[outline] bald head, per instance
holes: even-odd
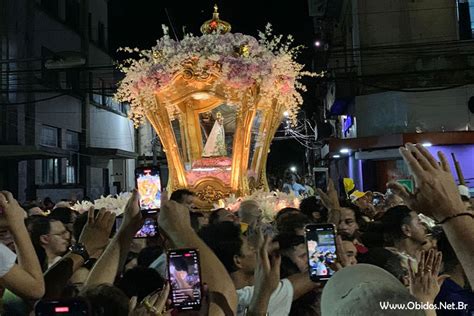
[[[251,200],[246,200],[241,203],[238,211],[239,217],[241,222],[251,225],[261,217],[262,213],[262,212],[259,205],[257,201]]]

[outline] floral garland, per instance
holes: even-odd
[[[110,195],[106,196],[102,196],[98,199],[93,201],[94,203],[87,201],[78,202],[71,208],[82,214],[87,211],[92,207],[95,209],[100,209],[104,208],[115,213],[118,215],[122,214],[124,210],[126,205],[132,194],[131,192],[125,192],[114,196]]]
[[[300,91],[306,91],[306,87],[299,80],[304,76],[316,76],[315,73],[303,71],[303,65],[298,63],[295,59],[302,46],[291,47],[294,38],[290,35],[284,39],[282,35],[274,36],[269,23],[264,32],[259,32],[258,40],[254,37],[238,33],[229,33],[223,34],[215,33],[196,36],[187,33],[181,41],[176,41],[169,36],[167,27],[163,26],[164,36],[158,40],[156,45],[151,50],[143,50],[127,48],[118,49],[130,53],[138,53],[138,59],[129,58],[119,65],[119,69],[126,75],[120,83],[115,97],[120,101],[131,103],[130,117],[137,126],[144,121],[145,113],[156,106],[154,98],[155,93],[161,89],[170,87],[174,78],[180,74],[185,75],[186,69],[192,68],[194,73],[205,76],[214,73],[219,73],[213,84],[213,90],[218,86],[225,87],[226,104],[232,104],[233,100],[243,100],[245,96],[252,98],[251,87],[259,87],[258,95],[260,103],[270,106],[275,102],[284,106],[291,120],[295,121],[298,108],[303,101]],[[171,120],[179,111],[171,105],[169,99],[164,100]]]

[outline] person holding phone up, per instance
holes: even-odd
[[[0,242],[0,285],[10,290],[14,293],[21,297],[31,299],[39,299],[45,294],[45,285],[40,264],[31,241],[26,227],[24,221],[26,214],[10,192],[4,191],[0,191],[0,220],[2,224],[6,224],[13,237],[17,254],[14,253]],[[18,263],[14,262],[18,259]]]

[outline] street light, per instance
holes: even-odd
[[[296,172],[297,168],[295,166],[291,166],[290,169],[291,172]]]

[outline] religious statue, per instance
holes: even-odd
[[[216,116],[216,120],[210,133],[208,137],[204,147],[202,157],[220,157],[227,156],[227,152],[225,140],[224,120],[222,115],[219,111]]]

